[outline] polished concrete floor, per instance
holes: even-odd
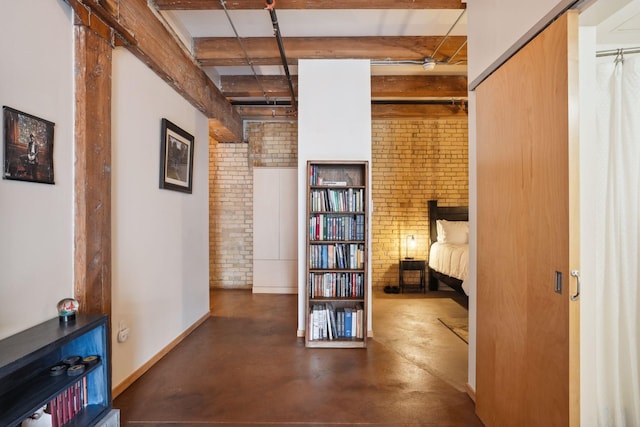
[[[212,316],[114,401],[114,407],[120,409],[122,426],[339,426],[483,426],[475,415],[473,403],[464,391],[466,380],[467,344],[439,322],[438,316],[458,317],[466,315],[466,310],[452,298],[456,294],[446,291],[423,294],[385,294],[379,290],[372,294],[374,338],[369,340],[367,349],[309,349],[304,347],[304,340],[296,337],[297,320],[297,295],[253,295],[250,291],[212,291]]]

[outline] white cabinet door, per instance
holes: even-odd
[[[297,293],[297,168],[254,168],[253,229],[253,293]]]
[[[275,260],[279,259],[280,234],[280,221],[279,219],[280,205],[279,197],[280,189],[279,180],[280,170],[273,168],[254,168],[254,172],[253,183],[254,187],[253,200],[253,256],[254,260]]]

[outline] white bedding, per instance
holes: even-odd
[[[468,273],[468,244],[454,244],[435,242],[431,245],[429,257],[429,267],[441,273],[458,279],[463,281],[462,286],[463,290],[468,294],[464,281],[466,280]]]

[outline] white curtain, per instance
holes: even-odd
[[[640,245],[640,55],[628,55],[623,58],[610,56],[598,59],[597,80],[598,85],[597,134],[603,170],[597,172],[603,177],[602,194],[598,194],[599,204],[602,208],[595,232],[598,243],[598,261],[596,288],[596,340],[597,344],[596,361],[596,381],[598,405],[598,416],[597,425],[611,427],[640,426]]]

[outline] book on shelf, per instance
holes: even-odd
[[[363,323],[364,319],[363,309],[361,304],[351,307],[336,307],[331,303],[318,303],[312,305],[310,312],[309,324],[311,329],[311,340],[330,340],[328,341],[343,339],[360,339],[364,338],[364,327]]]
[[[356,324],[356,337],[362,339],[360,338],[364,338],[363,311],[363,307],[358,307],[356,310],[357,319]]]
[[[364,189],[315,189],[311,190],[310,197],[311,210],[315,212],[363,212],[364,204],[363,205]]]
[[[48,410],[51,416],[51,427],[60,427],[66,424],[70,421],[87,406],[87,379],[84,377],[77,381],[53,398],[48,405]]]
[[[364,273],[343,273],[335,272],[325,273],[313,272],[309,274],[309,296],[311,299],[318,298],[360,298],[364,297]]]
[[[341,215],[315,214],[309,218],[309,237],[311,241],[322,241],[326,240],[333,241],[341,241],[364,240],[364,218],[362,215],[352,214]]]
[[[337,339],[338,337],[335,318],[335,311],[331,306],[330,304],[326,304],[326,309],[328,320],[327,324],[327,328],[329,332],[329,338],[332,339]]]
[[[337,243],[335,244],[315,244],[310,246],[309,253],[309,261],[311,269],[347,269],[352,270],[364,268],[364,245],[355,243],[347,244]]]

